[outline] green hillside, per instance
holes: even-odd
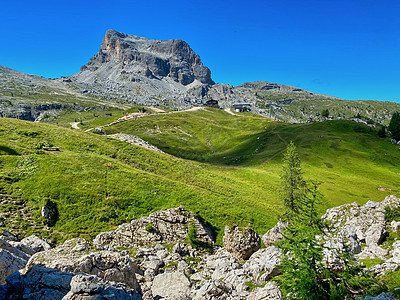
[[[2,227],[10,228],[14,225],[9,220],[19,218],[19,226],[12,228],[23,232],[34,232],[43,236],[40,226],[29,228],[28,221],[12,213],[17,209],[31,215],[32,222],[40,223],[40,208],[48,199],[58,204],[59,220],[51,230],[60,239],[72,236],[94,234],[159,209],[183,205],[199,214],[221,231],[227,223],[250,224],[261,234],[274,225],[279,215],[281,205],[278,200],[279,175],[282,155],[288,141],[293,140],[298,147],[306,178],[317,179],[322,182],[321,189],[326,198],[322,209],[355,201],[361,204],[369,200],[381,201],[388,194],[399,194],[399,170],[400,160],[397,146],[391,144],[388,139],[379,139],[374,129],[348,121],[337,121],[294,125],[272,122],[265,118],[249,116],[237,117],[218,110],[207,110],[154,115],[120,123],[106,128],[106,134],[122,132],[139,136],[171,154],[162,154],[100,135],[44,124],[0,118],[0,173],[2,194],[11,195],[15,202],[0,203],[0,216],[6,219]],[[45,152],[41,149],[44,144],[60,147],[61,152]],[[381,192],[378,187],[384,187],[392,190]]]

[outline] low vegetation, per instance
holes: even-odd
[[[36,220],[40,219],[40,207],[48,200],[56,202],[60,217],[51,230],[61,239],[72,236],[92,236],[100,231],[160,209],[184,205],[211,223],[218,233],[217,242],[221,240],[221,230],[227,224],[250,225],[262,234],[277,222],[277,212],[282,208],[278,199],[279,175],[283,151],[290,140],[295,141],[307,176],[319,179],[322,183],[320,187],[327,199],[321,205],[321,209],[355,201],[362,204],[369,200],[379,200],[390,194],[398,194],[399,178],[397,167],[400,163],[397,146],[391,144],[388,139],[379,138],[375,129],[347,121],[332,121],[319,123],[290,125],[252,116],[236,117],[219,110],[208,109],[197,111],[154,115],[124,122],[105,128],[107,134],[121,132],[136,135],[150,142],[169,154],[162,154],[103,136],[51,125],[27,122],[13,119],[0,119],[0,182],[3,193],[23,201]],[[59,147],[60,151],[43,151],[43,145]],[[377,190],[383,186],[385,191]]]

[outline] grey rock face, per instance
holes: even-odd
[[[85,69],[95,69],[101,63],[117,59],[123,62],[125,66],[135,66],[138,72],[147,73],[147,77],[156,77],[160,79],[164,77],[171,77],[175,81],[187,86],[196,79],[205,84],[213,84],[210,75],[211,73],[208,68],[203,66],[199,56],[191,49],[187,43],[181,40],[169,40],[165,41],[155,40],[149,40],[145,38],[129,35],[112,30],[108,30],[105,35],[101,48],[98,54],[90,60]]]
[[[73,277],[70,283],[71,290],[64,296],[63,300],[73,300],[96,299],[109,299],[134,300],[138,300],[142,299],[141,295],[134,290],[127,287],[126,285],[119,283],[107,281],[96,276],[82,274],[78,274]]]
[[[273,228],[269,230],[262,236],[262,240],[265,246],[267,247],[273,244],[278,241],[283,239],[282,233],[287,224],[283,223],[285,222],[279,221],[278,222]]]
[[[392,230],[396,232],[400,230],[400,222],[396,221],[392,221],[391,224],[391,226]]]
[[[164,243],[173,243],[180,242],[186,239],[188,235],[188,227],[193,226],[196,228],[197,238],[200,241],[212,243],[213,236],[211,230],[202,224],[199,220],[193,213],[188,211],[183,207],[179,207],[153,213],[148,216],[120,225],[116,231],[104,232],[97,235],[93,242],[96,247],[100,249],[111,249],[117,247],[137,248],[147,244]]]
[[[261,249],[254,253],[249,259],[243,266],[244,269],[250,271],[254,279],[256,284],[263,284],[268,280],[280,274],[281,272],[278,266],[281,262],[280,260],[281,250],[274,246],[270,246],[264,249]]]
[[[45,241],[46,240],[41,239],[35,235],[31,235],[23,239],[19,242],[12,242],[13,245],[25,252],[31,255],[32,255],[37,252],[48,250],[52,247]]]
[[[108,30],[103,40],[100,51],[84,66],[79,73],[69,76],[68,79],[80,88],[83,92],[123,102],[135,102],[142,105],[159,104],[170,101],[180,107],[191,107],[196,101],[187,91],[197,87],[205,87],[213,84],[210,70],[202,64],[200,58],[189,46],[186,42],[179,40],[150,40],[146,38],[117,32],[113,30]]]
[[[103,251],[95,251],[89,247],[88,243],[83,239],[67,240],[64,244],[53,249],[37,253],[31,257],[26,267],[28,269],[35,265],[38,265],[49,268],[54,268],[60,271],[74,273],[85,273],[95,275],[106,280],[121,282],[140,292],[140,288],[136,280],[133,262],[126,253],[114,252],[105,250]]]
[[[58,271],[58,270],[35,265],[24,274],[16,272],[7,277],[7,283],[3,288],[3,299],[18,299],[57,300],[66,299],[70,300],[91,299],[128,299],[137,300],[142,297],[134,290],[121,283],[110,282],[102,279],[96,276],[81,274],[76,275],[71,273]]]
[[[153,297],[161,297],[171,299],[183,299],[187,298],[190,291],[191,283],[188,277],[184,273],[176,271],[178,272],[166,273],[155,276],[151,289]]]
[[[231,229],[228,225],[227,227],[226,225],[223,240],[224,248],[233,255],[239,259],[247,259],[256,251],[260,248],[261,244],[261,238],[253,229],[249,228],[244,228],[236,227]]]
[[[276,284],[275,282],[269,282],[262,288],[258,287],[253,290],[248,297],[247,300],[261,300],[263,299],[278,300],[282,299],[282,293],[279,288]]]
[[[8,242],[6,240],[0,239],[0,284],[5,284],[5,280],[7,276],[19,270],[20,269],[24,268],[27,263],[30,256],[26,253],[15,247],[14,247]]]
[[[18,271],[7,277],[7,283],[6,287],[7,291],[6,295],[10,296],[10,298],[6,297],[5,299],[24,299],[62,299],[64,296],[70,289],[70,283],[74,274],[58,271],[54,269],[51,269],[38,266],[34,266],[25,273],[27,274],[20,274]]]
[[[385,206],[396,207],[400,207],[400,200],[394,196],[388,196],[381,202],[368,201],[365,205],[361,206],[356,203],[348,204],[326,210],[328,211],[322,216],[322,220],[331,222],[331,227],[327,233],[328,238],[325,244],[326,248],[324,252],[326,261],[333,267],[340,268],[342,263],[338,256],[338,252],[348,249],[351,253],[356,254],[359,259],[379,257],[383,259],[389,254],[388,250],[382,248],[380,245],[383,241],[387,233],[386,231]],[[361,249],[361,242],[365,242],[367,246]]]

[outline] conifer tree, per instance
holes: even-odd
[[[361,288],[375,284],[372,278],[366,273],[362,275],[360,266],[355,265],[351,254],[347,251],[340,254],[345,267],[342,272],[332,272],[323,260],[324,242],[325,237],[324,226],[318,217],[317,206],[324,197],[319,191],[319,182],[314,181],[304,182],[302,175],[300,161],[294,144],[291,142],[287,148],[283,163],[282,182],[282,198],[286,213],[286,221],[287,225],[282,234],[284,239],[276,244],[282,251],[280,268],[283,274],[277,280],[287,299],[347,299],[354,298],[354,294]]]
[[[386,136],[386,128],[385,126],[381,126],[378,131],[378,136],[382,138],[385,138]]]
[[[391,133],[392,137],[397,140],[400,140],[400,113],[398,112],[394,112],[396,113],[393,113],[388,129]]]
[[[281,176],[281,197],[285,210],[285,218],[292,218],[294,214],[298,214],[303,199],[305,182],[304,182],[301,168],[300,164],[300,160],[295,146],[293,142],[291,141],[288,146],[283,160],[283,170]]]

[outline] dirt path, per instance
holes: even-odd
[[[161,109],[153,107],[148,107],[149,110],[152,110],[156,112],[154,113],[130,113],[108,124],[97,127],[99,128],[103,128],[111,126],[115,124],[129,120],[136,119],[148,116],[156,115],[161,114],[168,114],[184,112],[201,110],[205,108],[204,107],[196,106],[197,107],[192,107],[188,109],[177,111],[167,112]],[[93,130],[95,128],[90,128],[86,130],[85,129],[85,133]],[[72,126],[73,123],[70,123],[73,128],[76,128]]]

